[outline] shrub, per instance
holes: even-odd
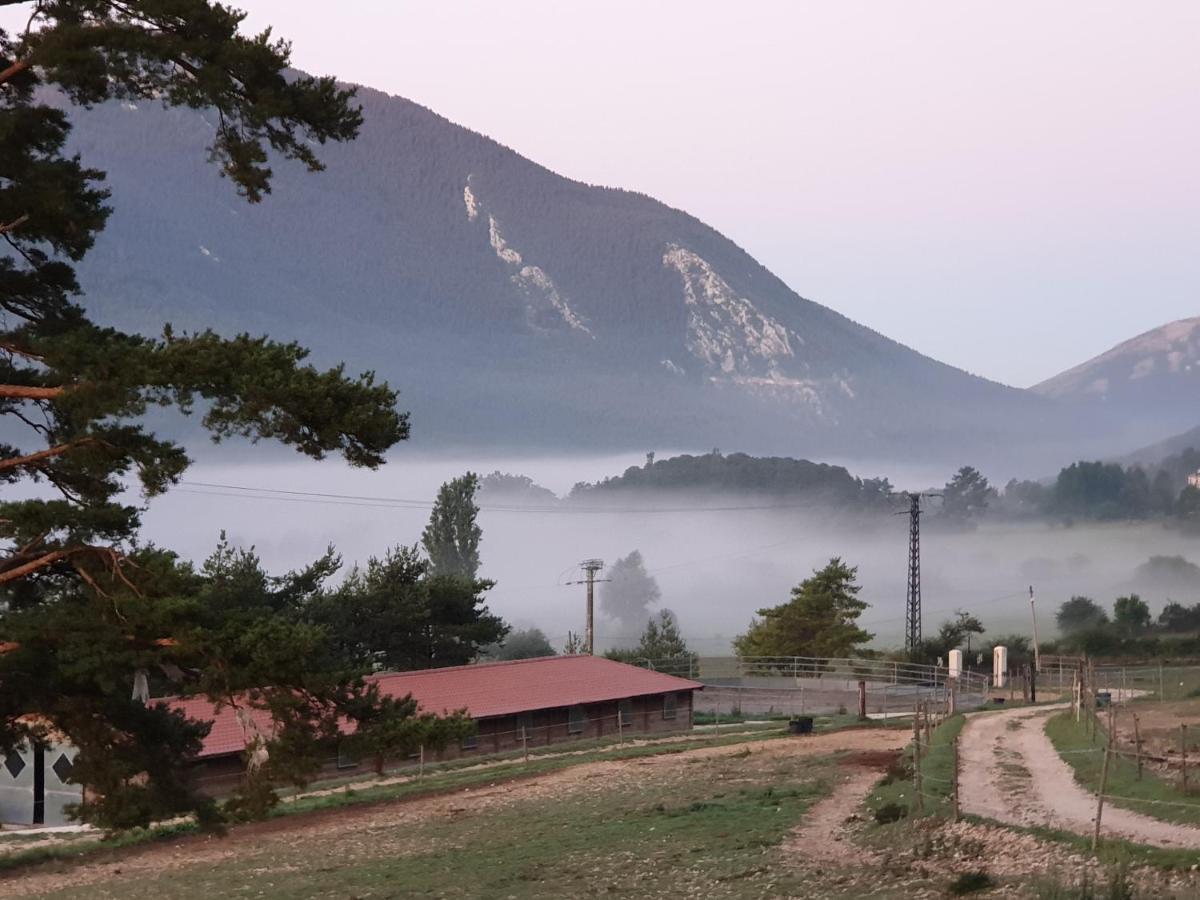
[[[949,885],[949,893],[954,896],[960,896],[988,889],[995,885],[994,879],[985,871],[975,871],[963,873]]]
[[[908,813],[907,809],[903,806],[894,802],[890,802],[881,806],[876,810],[874,815],[875,819],[878,824],[888,824],[896,822],[906,817]]]

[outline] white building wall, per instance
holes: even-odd
[[[24,825],[58,826],[72,823],[64,810],[68,805],[81,802],[82,786],[68,782],[62,776],[68,777],[77,751],[65,743],[33,747],[26,745],[0,760],[0,823]],[[39,766],[38,759],[40,754],[42,771],[41,822],[37,821],[35,786]]]

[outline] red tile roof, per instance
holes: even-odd
[[[195,698],[181,699],[175,698],[162,701],[172,708],[183,712],[188,718],[213,723],[209,733],[204,740],[200,754],[201,758],[242,752],[246,745],[242,727],[233,709],[224,705],[219,712],[214,710],[214,705],[205,698]],[[272,722],[268,713],[255,709],[250,712],[251,718],[263,734],[269,736],[272,729]]]
[[[422,710],[441,714],[465,708],[474,719],[672,692],[690,691],[703,687],[700,683],[599,657],[579,655],[490,663],[372,676],[385,695],[402,697],[411,693]],[[233,710],[226,707],[216,714],[211,703],[201,698],[166,701],[192,718],[214,722],[202,748],[201,758],[243,751],[244,746],[243,730]],[[251,717],[265,734],[271,726],[267,714],[254,710]]]

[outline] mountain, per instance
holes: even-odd
[[[1054,403],[938,363],[797,294],[738,246],[702,221],[643,195],[571,181],[410,101],[362,89],[365,127],[355,143],[319,148],[328,170],[315,176],[283,161],[276,168],[273,194],[261,205],[247,206],[204,160],[214,115],[148,103],[115,103],[74,111],[74,144],[87,164],[107,170],[115,214],[79,273],[96,318],[127,328],[156,333],[166,320],[179,328],[262,331],[310,345],[318,363],[346,360],[352,370],[372,369],[402,388],[402,402],[413,411],[414,441],[432,446],[609,449],[722,446],[753,451],[962,461],[966,453],[1005,456],[1014,434],[1023,433],[1026,447],[1079,441],[1084,431],[1065,422]]]
[[[1032,390],[1041,396],[1081,408],[1104,409],[1110,417],[1143,427],[1141,441],[1195,427],[1200,418],[1200,316],[1173,322],[1129,340],[1093,359],[1035,386]]]
[[[1152,468],[1159,466],[1166,460],[1172,457],[1177,457],[1189,450],[1200,450],[1200,425],[1183,433],[1142,448],[1118,460],[1124,465],[1139,465]]]

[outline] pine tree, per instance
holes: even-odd
[[[839,558],[833,558],[830,563],[794,588],[790,602],[757,611],[760,618],[752,621],[748,631],[735,639],[734,646],[738,655],[771,657],[780,656],[840,657],[850,654],[856,646],[871,640],[872,635],[858,627],[857,620],[868,604],[858,599],[857,568],[848,566]]]
[[[0,752],[55,730],[79,749],[75,777],[94,789],[82,816],[115,828],[144,823],[157,816],[194,810],[209,818],[216,810],[187,786],[182,769],[207,727],[130,698],[138,672],[152,672],[162,690],[199,692],[229,703],[245,689],[276,684],[268,703],[279,727],[272,760],[245,809],[260,811],[271,802],[275,780],[301,780],[313,769],[314,742],[343,711],[379,715],[379,705],[354,668],[331,654],[321,629],[274,613],[272,603],[254,605],[253,578],[225,596],[229,550],[214,570],[196,573],[166,552],[136,545],[142,507],[123,498],[127,476],[134,476],[147,501],[177,483],[190,462],[182,447],[149,431],[142,416],[158,406],[189,414],[196,407],[212,438],[275,439],[314,459],[338,452],[352,465],[374,467],[408,431],[407,417],[395,409],[396,393],[369,373],[349,378],[341,366],[324,372],[306,364],[304,348],[247,335],[225,338],[212,331],[180,335],[167,326],[156,339],[93,324],[83,307],[74,267],[89,251],[111,212],[102,174],[65,150],[71,127],[66,105],[142,99],[216,112],[217,129],[207,152],[240,195],[253,204],[270,192],[273,164],[290,160],[317,172],[316,145],[353,139],[362,121],[351,89],[288,71],[288,43],[263,35],[239,35],[243,14],[207,0],[42,0],[20,35],[0,31],[0,328],[0,421],[13,443],[0,445],[0,481],[39,486],[52,496],[0,502]],[[333,564],[328,560],[292,583],[292,593]]]

